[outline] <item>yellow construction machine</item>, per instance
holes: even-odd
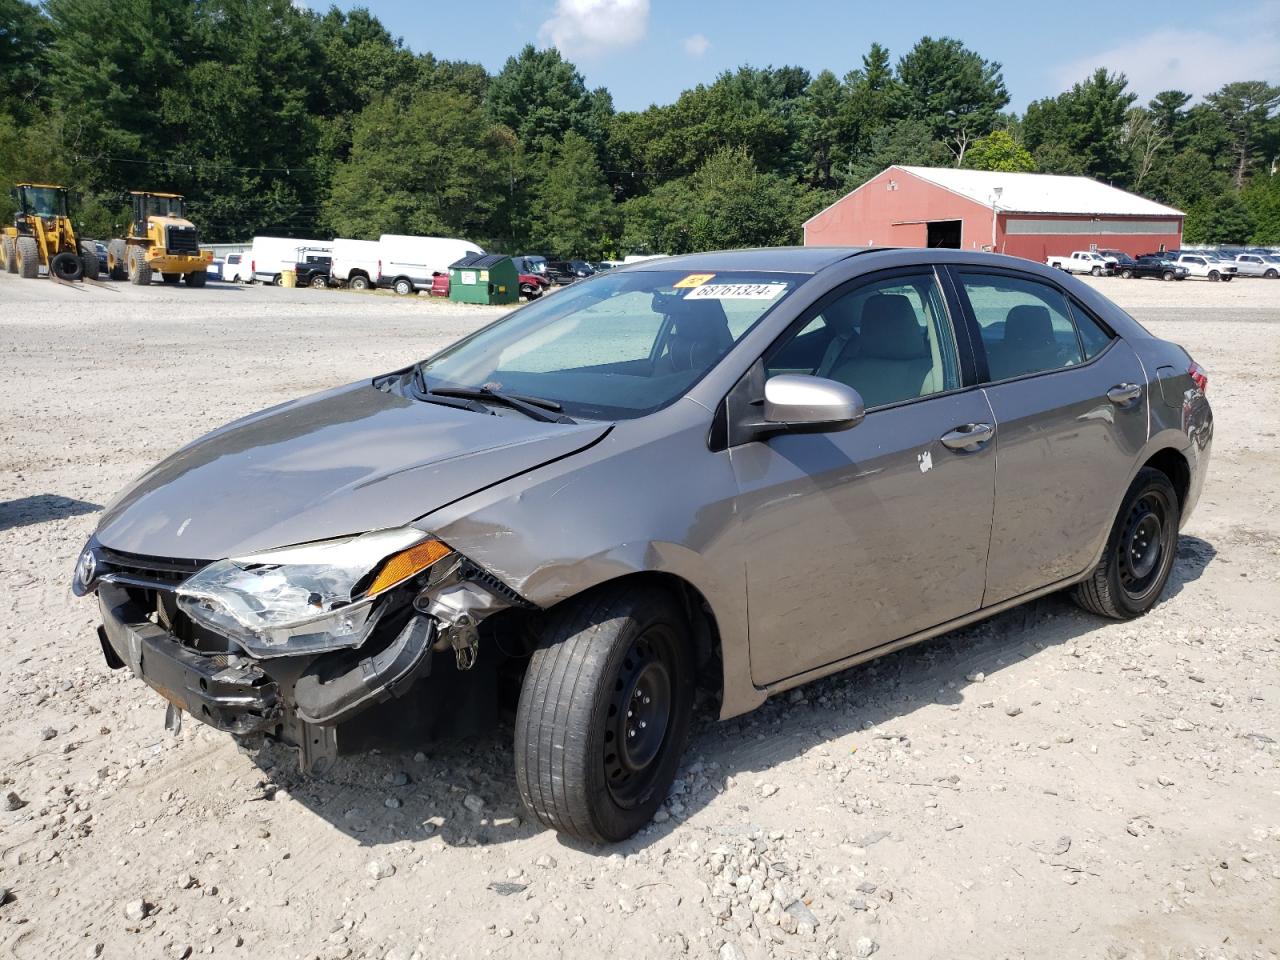
[[[109,276],[114,280],[129,279],[133,284],[146,285],[151,282],[153,272],[159,272],[165,283],[176,284],[185,277],[187,284],[194,287],[204,287],[213,252],[200,250],[196,227],[185,216],[185,201],[179,194],[131,191],[132,217],[128,236],[110,241],[107,247],[107,265]]]
[[[96,279],[99,267],[95,244],[89,240],[78,240],[69,213],[67,189],[59,185],[24,182],[17,184],[11,193],[18,209],[12,226],[4,226],[0,231],[0,269],[29,278],[38,278],[41,266],[46,267],[51,278],[73,282],[83,278]]]

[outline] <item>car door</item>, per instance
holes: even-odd
[[[984,605],[998,603],[1079,574],[1096,562],[1147,436],[1146,376],[1134,350],[1055,283],[1011,270],[953,266],[951,270],[974,341],[979,345],[979,371],[995,422],[995,501]]]
[[[993,499],[994,457],[989,432],[992,415],[982,391],[973,386],[967,343],[963,363],[941,288],[932,269],[912,269],[855,281],[821,299],[762,357],[763,377],[784,373],[816,374],[847,383],[861,392],[868,411],[862,423],[848,430],[815,434],[774,436],[730,448],[731,461],[739,487],[738,509],[745,547],[752,677],[761,686],[829,664],[973,611],[981,605]]]

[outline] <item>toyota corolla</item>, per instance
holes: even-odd
[[[602,274],[520,309],[414,365],[253,414],[193,442],[142,475],[106,510],[74,569],[74,592],[97,595],[106,664],[129,669],[168,700],[171,725],[187,713],[237,737],[266,736],[296,746],[305,769],[366,744],[371,730],[437,735],[515,704],[514,772],[524,804],[542,823],[588,841],[617,841],[644,826],[668,793],[688,732],[696,685],[715,692],[722,718],[745,713],[775,694],[1054,591],[1068,590],[1086,610],[1111,618],[1136,618],[1158,601],[1175,558],[1177,531],[1197,503],[1213,438],[1206,375],[1180,347],[1152,336],[1122,310],[1075,278],[1024,260],[961,251],[801,248],[734,251],[661,259]]]

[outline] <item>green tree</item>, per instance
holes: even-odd
[[[1280,245],[1280,174],[1260,174],[1254,176],[1241,195],[1241,199],[1253,224],[1253,232],[1249,239],[1253,244]]]
[[[341,236],[374,239],[383,232],[431,235],[455,235],[483,242],[509,233],[510,161],[516,146],[511,130],[490,120],[479,103],[461,94],[416,92],[406,102],[389,96],[367,107],[355,121],[351,157],[338,165],[324,209],[325,221]]]
[[[493,121],[511,129],[522,143],[531,145],[546,139],[558,142],[570,131],[583,135],[599,150],[606,135],[605,125],[612,112],[612,102],[606,90],[588,91],[581,73],[554,48],[539,50],[529,43],[515,56],[508,58],[503,68],[488,84],[486,105]]]
[[[1036,165],[1033,156],[1005,130],[997,130],[975,142],[966,154],[964,165],[970,169],[1009,172],[1024,172],[1035,171]]]
[[[630,199],[625,206],[624,246],[629,250],[675,254],[703,250],[798,243],[801,214],[807,211],[803,189],[790,180],[772,173],[760,172],[744,149],[727,147],[713,154],[693,175],[662,184],[650,194]]]
[[[1206,98],[1207,104],[1218,112],[1230,132],[1231,148],[1234,160],[1233,179],[1237,190],[1243,186],[1251,167],[1255,162],[1258,150],[1274,109],[1280,102],[1280,86],[1274,86],[1261,81],[1244,81],[1227,84]]]
[[[1025,140],[1040,169],[1055,173],[1077,173],[1112,181],[1127,182],[1128,156],[1124,141],[1125,116],[1136,96],[1126,91],[1127,81],[1124,75],[1101,68],[1056,98],[1037,101],[1029,105],[1022,127]]]
[[[0,0],[0,108],[24,120],[31,119],[49,94],[46,83],[48,70],[46,55],[51,33],[49,23],[37,7],[22,0]]]
[[[560,256],[599,259],[612,250],[616,227],[616,214],[610,188],[597,162],[592,144],[584,137],[570,130],[561,143],[550,146],[542,152],[533,190],[529,240],[531,248],[551,251]]]
[[[1255,225],[1248,208],[1236,193],[1228,192],[1197,204],[1188,209],[1184,225],[1184,241],[1191,243],[1228,244],[1240,244],[1248,242],[1254,231]]]
[[[903,117],[926,124],[933,139],[943,143],[952,153],[957,166],[962,165],[968,148],[974,141],[992,130],[1000,112],[1010,101],[1003,80],[1000,63],[986,60],[953,38],[935,38],[925,36],[898,61],[897,70]]]

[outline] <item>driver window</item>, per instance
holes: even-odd
[[[953,389],[960,385],[955,347],[940,291],[932,273],[867,283],[830,301],[766,357],[766,376],[784,373],[801,373],[830,378],[850,385],[860,393],[867,408],[888,405]]]

